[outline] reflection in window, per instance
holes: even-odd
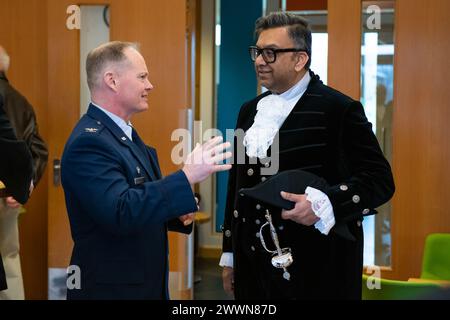
[[[361,101],[365,108],[366,116],[373,125],[374,132],[387,159],[391,164],[392,154],[392,125],[393,91],[394,32],[394,1],[363,1],[362,6],[363,10],[362,17],[362,41],[361,90]],[[391,202],[377,208],[378,214],[364,218],[364,265],[372,265],[389,266],[391,262]]]
[[[82,27],[79,34],[80,62],[80,117],[86,113],[90,102],[91,102],[90,93],[87,83],[87,77],[85,69],[87,53],[101,44],[110,41],[110,29],[109,6],[99,5],[80,5],[81,13],[81,17]]]
[[[309,22],[312,32],[312,52],[311,69],[315,74],[319,75],[320,79],[327,85],[328,50],[328,44],[327,21],[327,10],[311,10],[309,11],[288,11],[292,13],[299,15],[303,17]]]

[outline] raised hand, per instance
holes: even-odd
[[[225,151],[232,145],[228,142],[222,143],[222,137],[218,136],[207,141],[203,145],[197,144],[193,151],[188,155],[186,160],[182,169],[191,185],[202,181],[215,172],[224,171],[231,169],[231,164],[217,164],[233,156],[230,152]]]

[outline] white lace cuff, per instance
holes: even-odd
[[[222,267],[229,267],[233,268],[233,253],[229,252],[223,252],[219,264]]]
[[[335,224],[335,220],[333,208],[331,203],[327,195],[321,191],[317,189],[311,187],[307,187],[304,194],[307,194],[307,200],[311,202],[312,209],[316,215],[320,220],[314,224],[315,228],[319,230],[322,234],[328,235],[329,231]]]

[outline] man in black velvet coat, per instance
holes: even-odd
[[[220,264],[223,268],[224,289],[238,299],[361,299],[361,287],[363,263],[363,231],[361,225],[363,216],[375,213],[375,208],[388,201],[394,193],[394,184],[390,166],[383,155],[361,103],[327,86],[309,69],[311,53],[311,32],[306,21],[295,15],[283,13],[275,13],[257,20],[256,25],[257,44],[249,49],[259,81],[269,91],[244,104],[239,113],[236,128],[245,131],[244,139],[235,138],[235,164],[230,172],[224,225],[223,252]],[[295,203],[294,210],[284,210],[272,208],[244,196],[239,190],[255,186],[271,176],[263,170],[272,167],[278,172],[294,169],[300,169],[314,174],[326,180],[328,187],[317,189],[312,185],[302,194],[282,193],[282,197]],[[260,228],[267,221],[265,217],[266,209],[271,213],[281,248],[291,248],[293,263],[287,269],[290,275],[289,280],[284,277],[284,270],[273,267],[271,262],[272,255],[265,250],[260,240],[262,236],[270,250],[276,248],[268,231],[260,235]],[[245,147],[245,164],[238,163],[239,151]],[[345,226],[347,237],[335,230],[339,227]]]

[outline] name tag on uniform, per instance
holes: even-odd
[[[145,181],[145,177],[136,177],[138,178],[134,178],[134,181],[135,185],[139,185],[144,183]]]

